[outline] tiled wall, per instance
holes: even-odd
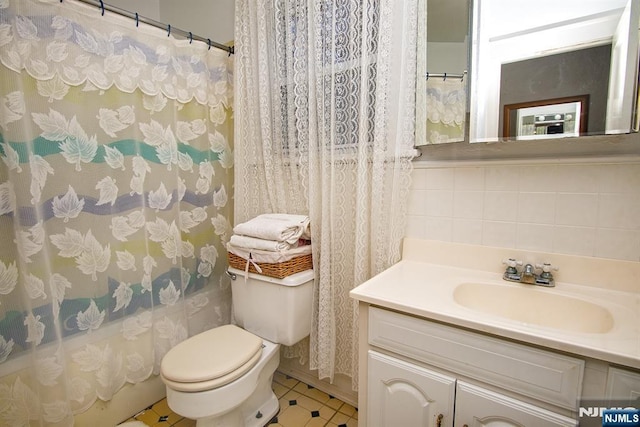
[[[495,162],[448,165],[415,161],[406,235],[410,237],[501,247],[636,261],[640,261],[640,160],[629,161],[571,162],[552,161],[540,163]]]

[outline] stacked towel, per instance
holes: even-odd
[[[263,250],[264,251],[281,251],[289,249],[293,246],[286,242],[277,241],[261,239],[253,237],[241,235],[237,235],[233,234],[230,239],[230,244],[239,248]]]
[[[233,230],[234,232],[228,244],[228,250],[237,255],[255,251],[264,252],[276,252],[280,253],[291,250],[300,246],[308,245],[310,237],[310,224],[309,217],[304,215],[280,214],[262,214],[246,222],[236,225]],[[265,255],[269,259],[273,258]]]
[[[291,245],[296,244],[300,238],[306,239],[310,238],[309,222],[309,217],[302,215],[280,214],[262,214],[244,223],[236,225],[233,230],[235,234],[279,242],[285,242]]]

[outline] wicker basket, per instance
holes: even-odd
[[[262,272],[260,273],[256,270],[253,264],[249,262],[249,272],[260,274],[271,277],[281,279],[299,272],[311,269],[313,268],[312,259],[312,254],[308,254],[296,257],[295,257],[287,261],[278,263],[255,263],[261,268]],[[244,270],[246,266],[247,260],[230,252],[228,252],[230,266],[240,270]]]

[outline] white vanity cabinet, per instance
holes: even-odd
[[[608,371],[607,384],[605,395],[606,399],[628,399],[633,400],[640,399],[640,373],[636,373],[618,368],[611,367]]]
[[[577,422],[572,419],[525,402],[474,385],[459,381],[457,385],[455,413],[455,426],[479,427],[484,426],[519,427],[523,426],[558,427],[576,426]]]
[[[366,353],[367,379],[366,402],[360,402],[360,414],[365,410],[365,425],[369,427],[398,425],[439,427],[488,426],[576,426],[578,422],[566,415],[576,410],[582,384],[584,361],[570,357],[384,309],[365,306],[367,330]]]
[[[413,364],[371,350],[368,355],[369,375],[368,379],[369,411],[367,425],[371,427],[404,426],[452,426],[456,379]]]

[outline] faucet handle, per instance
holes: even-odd
[[[550,263],[544,263],[540,264],[536,264],[535,267],[541,270],[542,270],[543,273],[550,273],[553,269],[553,271],[557,271],[559,270],[558,267],[555,266]]]
[[[555,286],[554,278],[551,271],[558,271],[558,267],[554,266],[549,263],[537,264],[536,267],[542,270],[542,271],[536,280],[536,284],[544,286],[551,287]]]
[[[520,266],[523,264],[522,261],[517,260],[513,258],[508,258],[510,259],[506,259],[502,260],[502,264],[509,266],[507,267],[510,268],[515,268],[516,266]]]
[[[513,258],[502,260],[502,264],[508,265],[503,275],[503,279],[511,281],[520,281],[520,276],[516,268],[517,265],[522,265],[522,261],[519,261]]]
[[[519,261],[513,258],[509,258],[509,259],[502,260],[502,264],[508,265],[507,266],[507,267],[504,274],[506,276],[514,276],[518,274],[516,267],[518,265],[522,265],[522,261]]]

